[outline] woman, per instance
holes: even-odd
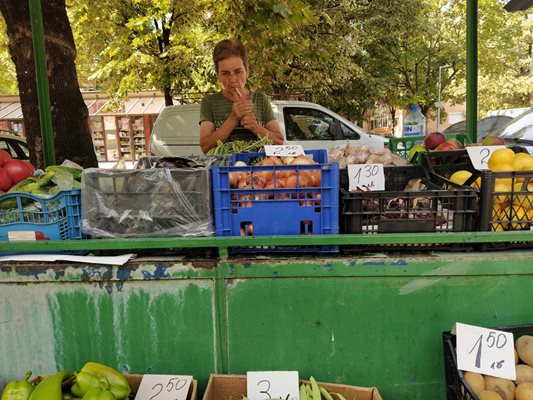
[[[228,141],[243,140],[255,141],[262,137],[267,137],[275,144],[283,144],[283,138],[271,107],[268,97],[263,92],[252,92],[245,87],[249,71],[247,51],[244,45],[240,41],[226,39],[216,44],[213,54],[213,58],[218,79],[224,89],[220,92],[205,96],[201,102],[200,119],[200,147],[204,153],[217,146],[218,141],[224,142]]]

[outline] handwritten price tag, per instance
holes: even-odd
[[[353,191],[358,189],[374,191],[379,190],[385,190],[385,181],[383,164],[348,164],[349,191]]]
[[[457,361],[459,370],[465,370],[512,380],[516,380],[516,373],[514,353],[514,339],[512,333],[469,325],[458,323],[456,324],[457,344]]]
[[[502,145],[498,145],[496,146],[467,146],[466,149],[472,163],[472,164],[476,170],[484,170],[488,169],[488,161],[491,155],[494,151],[499,149],[507,147]]]
[[[140,386],[134,400],[186,400],[191,382],[192,382],[192,376],[162,375],[152,375],[148,374],[143,376]]]
[[[305,154],[302,145],[265,145],[264,148],[267,156],[273,156],[284,157],[291,156],[293,157]]]
[[[284,400],[299,400],[299,377],[297,371],[265,371],[259,372],[247,372],[247,396],[249,400],[281,399]]]

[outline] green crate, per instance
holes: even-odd
[[[404,159],[408,160],[408,156],[409,152],[414,146],[422,144],[425,136],[419,136],[417,137],[412,137],[390,138],[389,141],[389,147],[391,151],[399,155]],[[447,140],[454,138],[458,140],[463,146],[469,142],[466,134],[457,133],[445,134]],[[416,158],[411,161],[415,164],[419,164],[419,160],[420,159]]]

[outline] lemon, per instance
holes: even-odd
[[[455,172],[450,176],[450,181],[455,183],[459,185],[462,185],[471,177],[472,173],[468,171],[464,170],[460,170]]]
[[[491,223],[491,231],[503,231],[507,229],[509,225],[510,207],[506,206],[501,206],[496,200],[493,205]]]
[[[513,205],[511,212],[511,221],[512,221],[510,225],[512,230],[523,230],[529,228],[529,222],[527,222],[527,213],[525,209],[521,206]]]
[[[498,193],[499,194],[495,194],[494,201],[498,203],[501,206],[509,202],[509,195],[511,191],[512,193],[512,186],[506,182],[502,182],[502,179],[497,179],[494,186],[494,193]],[[501,193],[498,192],[503,192]]]
[[[512,161],[512,166],[514,170],[521,170],[519,171],[528,170],[533,170],[533,157],[530,155],[526,153],[516,153]]]
[[[491,155],[488,162],[488,166],[491,171],[513,171],[512,163],[515,153],[511,149],[507,148],[502,148],[504,149],[499,149],[494,151]]]

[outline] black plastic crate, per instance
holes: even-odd
[[[479,229],[482,231],[503,231],[530,230],[533,225],[533,171],[492,172],[487,170],[482,172],[481,176],[482,182],[480,196],[480,224]]]
[[[456,336],[449,331],[442,333],[443,348],[446,392],[448,400],[480,400],[465,380],[463,371],[457,369],[456,342]],[[518,337],[524,335],[533,335],[533,325],[516,325],[512,326],[494,328],[494,329],[513,333],[515,342]]]
[[[447,190],[440,189],[426,179],[422,169],[417,166],[412,169],[399,169],[397,175],[391,174],[388,178],[388,187],[394,187],[395,190],[357,192],[351,192],[341,189],[341,233],[372,233],[425,232],[454,232],[471,231],[475,211],[476,191],[466,188],[458,188]],[[417,190],[409,191],[403,190],[410,179],[419,179],[427,186],[427,190]]]
[[[421,166],[413,165],[407,166],[388,166],[383,168],[385,180],[385,190],[396,191],[403,191],[408,181],[412,179],[420,179],[425,177],[424,171]],[[348,191],[349,186],[348,172],[346,168],[339,170],[340,178],[340,188]]]
[[[427,152],[421,153],[421,164],[426,172],[429,180],[440,187],[445,188],[467,186],[473,187],[479,189],[474,183],[480,175],[480,171],[476,170],[472,164],[466,150],[438,151]],[[465,170],[471,172],[472,176],[462,185],[458,185],[450,181],[450,177],[459,170]]]

